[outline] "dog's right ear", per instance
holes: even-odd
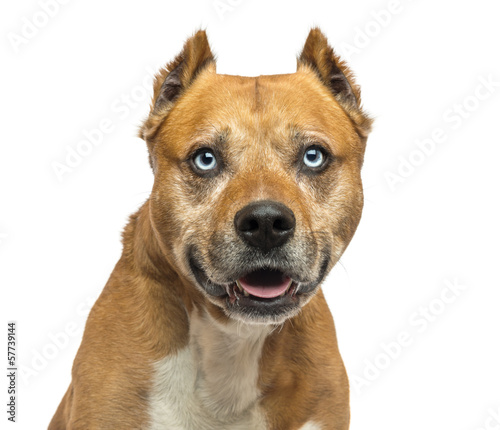
[[[205,69],[210,69],[215,73],[215,58],[211,51],[205,30],[199,30],[185,42],[183,49],[180,53],[155,76],[154,87],[154,93],[151,105],[149,116],[140,129],[138,136],[147,141],[155,134],[168,112],[176,101],[196,78],[199,73]]]

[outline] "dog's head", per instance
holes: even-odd
[[[312,29],[298,60],[297,72],[293,74],[251,77],[221,75],[216,73],[215,62],[204,31],[199,31],[187,41],[181,53],[159,73],[155,82],[151,111],[140,132],[141,137],[147,142],[155,180],[150,200],[150,213],[153,227],[165,256],[187,282],[229,317],[253,323],[280,323],[294,315],[310,300],[329,271],[339,259],[352,237],[360,219],[363,203],[360,171],[371,121],[361,110],[359,89],[346,65],[337,58],[325,37],[318,29]]]

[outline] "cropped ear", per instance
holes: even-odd
[[[192,83],[200,72],[205,69],[210,68],[215,72],[215,58],[211,51],[205,30],[199,30],[185,42],[183,49],[175,58],[156,74],[154,84],[154,93],[151,105],[149,116],[140,129],[139,136],[145,140],[154,135],[164,118],[175,102]]]
[[[159,73],[156,77],[154,85],[154,99],[153,112],[159,113],[169,107],[194,80],[199,72],[210,65],[215,65],[215,59],[211,51],[205,31],[200,30],[185,42],[182,52],[171,62],[163,69]]]
[[[344,109],[351,117],[357,126],[361,135],[366,136],[370,130],[372,121],[369,117],[362,112],[361,108],[360,91],[359,86],[355,83],[353,74],[344,62],[337,56],[324,35],[319,28],[312,28],[309,34],[302,51],[297,60],[298,69],[305,67],[311,68],[318,76],[323,83],[333,94],[335,98]]]
[[[326,86],[331,90],[335,97],[346,103],[354,106],[358,106],[359,88],[355,85],[352,73],[345,64],[335,54],[333,50],[329,45],[326,36],[317,28],[312,28],[309,34],[302,51],[298,59],[298,67],[302,64],[310,67],[315,71]]]

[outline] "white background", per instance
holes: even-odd
[[[37,0],[4,3],[0,16],[2,61],[0,85],[2,130],[0,164],[0,272],[2,321],[17,320],[20,375],[17,429],[45,429],[70,381],[70,370],[89,308],[101,290],[121,253],[120,233],[128,218],[147,197],[153,181],[145,145],[135,134],[147,111],[151,92],[150,73],[173,58],[196,28],[207,28],[220,73],[252,75],[294,72],[298,53],[311,26],[318,24],[357,74],[366,108],[377,120],[369,140],[363,172],[366,200],[362,222],[342,261],[323,286],[336,321],[340,347],[351,380],[352,430],[443,430],[500,429],[500,370],[499,195],[500,33],[498,1],[415,0],[345,1],[279,1],[221,0],[229,9],[218,11],[211,0],[189,2],[68,0],[48,17]],[[102,143],[59,180],[53,169],[53,162],[65,163],[69,148],[74,148],[106,118],[114,130],[103,134]],[[0,382],[2,403],[6,402],[6,377]],[[402,332],[407,333],[404,346],[395,346]],[[3,411],[0,428],[9,428]],[[418,147],[423,139],[427,155]],[[134,107],[124,107],[127,96]],[[438,135],[434,145],[428,140]]]

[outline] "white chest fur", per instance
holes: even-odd
[[[190,339],[188,346],[174,354],[168,356],[156,363],[153,389],[150,402],[150,430],[266,430],[265,418],[258,404],[259,391],[257,386],[259,363],[264,342],[271,329],[266,326],[252,326],[237,322],[226,325],[219,324],[208,316],[195,313],[191,318]]]

